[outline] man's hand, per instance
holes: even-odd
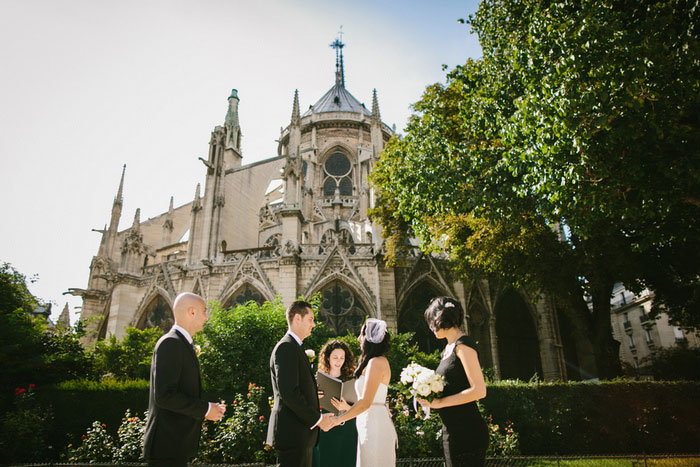
[[[322,415],[322,418],[318,425],[325,433],[335,426],[334,422],[333,421],[333,414],[331,413],[327,413]]]
[[[222,403],[209,402],[209,409],[205,417],[208,420],[215,421],[219,421],[224,416],[226,409],[226,405]]]

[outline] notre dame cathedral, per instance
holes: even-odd
[[[546,297],[534,300],[520,291],[487,281],[467,281],[454,278],[444,258],[422,254],[418,248],[400,267],[388,267],[383,260],[382,229],[366,215],[376,199],[368,178],[382,150],[395,131],[382,122],[376,89],[369,109],[345,89],[341,42],[335,41],[336,61],[335,83],[305,112],[301,114],[298,93],[293,95],[291,119],[280,135],[276,157],[248,164],[242,163],[239,100],[237,89],[231,92],[224,121],[211,132],[208,157],[202,161],[206,177],[204,188],[197,184],[192,201],[176,208],[171,204],[167,212],[142,222],[137,208],[131,228],[117,231],[122,212],[124,171],[112,208],[109,224],[103,232],[98,252],[92,260],[87,288],[69,290],[83,299],[82,318],[94,317],[94,339],[111,335],[122,336],[127,326],[168,328],[172,322],[171,303],[179,292],[192,291],[227,307],[252,300],[261,303],[280,296],[285,306],[300,296],[322,295],[320,320],[339,334],[357,333],[366,316],[381,318],[399,332],[414,332],[421,349],[432,352],[439,344],[423,320],[423,311],[433,296],[448,295],[458,298],[467,312],[464,327],[480,343],[482,366],[492,369],[495,378],[567,379],[565,355],[570,367],[585,368],[591,362],[577,356],[591,354],[584,341],[562,336],[567,327],[553,305]],[[569,370],[568,379],[584,377]]]

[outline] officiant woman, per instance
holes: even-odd
[[[319,442],[314,451],[313,467],[355,467],[356,463],[357,443],[357,433],[355,419],[347,421],[344,425],[337,426],[326,432],[321,432]],[[319,357],[318,370],[345,382],[352,379],[355,368],[355,358],[347,344],[339,340],[331,340],[324,345],[320,352]],[[342,410],[347,410],[351,407],[341,400]]]

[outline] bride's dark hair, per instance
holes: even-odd
[[[366,337],[362,340],[361,349],[361,355],[358,362],[358,366],[355,372],[355,377],[359,377],[369,362],[372,358],[385,355],[388,351],[390,347],[390,342],[391,338],[387,329],[383,340],[379,343],[373,343],[368,341],[365,333],[366,329],[366,324],[364,324],[360,332],[360,336],[364,336]]]

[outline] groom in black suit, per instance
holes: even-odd
[[[310,303],[303,301],[295,301],[287,310],[286,314],[289,330],[276,345],[270,358],[270,369],[274,399],[274,403],[269,422],[267,438],[267,444],[276,447],[280,467],[310,467],[312,463],[312,454],[319,437],[319,427],[325,431],[332,427],[329,413],[322,417],[320,412],[317,387],[309,361],[303,349],[302,341],[309,336],[314,326],[314,316]]]
[[[201,330],[207,318],[205,301],[199,296],[191,293],[184,293],[177,296],[173,305],[175,324],[157,343],[152,357],[149,394],[149,411],[144,439],[144,456],[150,466],[184,467],[190,459],[196,456],[203,418],[215,421],[222,418],[226,409],[225,405],[201,400],[201,385],[199,365],[191,337]]]

